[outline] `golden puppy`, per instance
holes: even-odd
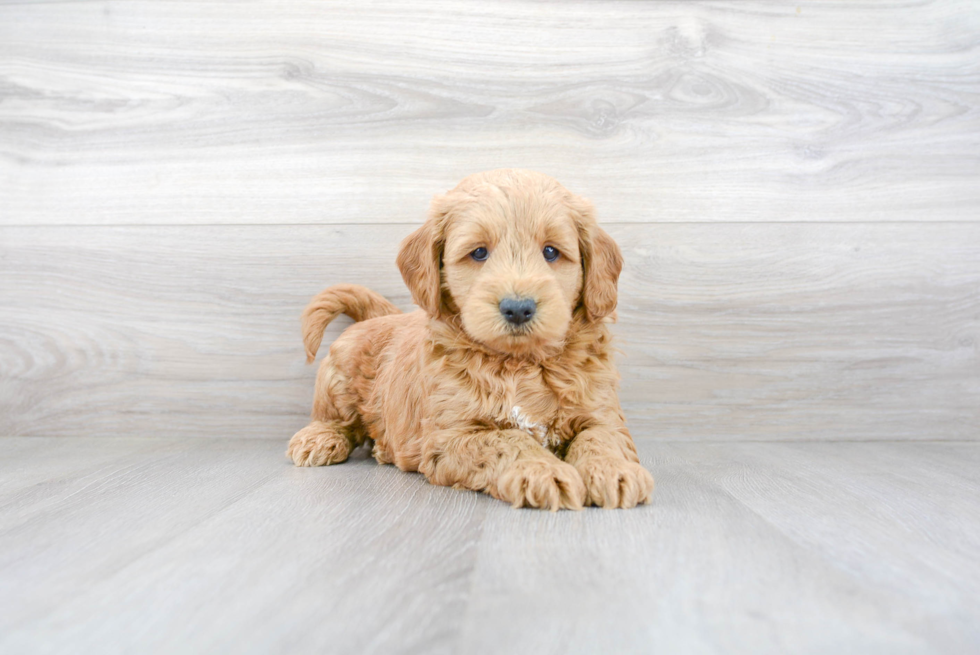
[[[314,298],[303,314],[303,332],[308,361],[314,360],[325,326],[342,312],[356,320],[332,345],[318,372],[311,423],[292,437],[286,454],[300,467],[342,463],[353,449],[371,438],[376,460],[423,473],[431,483],[486,492],[513,505],[542,508],[629,507],[649,501],[654,484],[651,475],[641,467],[617,397],[618,379],[606,320],[615,310],[622,259],[617,245],[595,222],[591,205],[542,173],[505,169],[469,176],[450,192],[434,199],[427,222],[403,241],[397,263],[420,311],[405,315],[377,293],[356,285],[332,286]]]

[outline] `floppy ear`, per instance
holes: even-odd
[[[623,264],[621,252],[615,241],[601,228],[595,223],[590,205],[584,201],[580,201],[574,209],[578,215],[579,235],[579,244],[582,257],[583,275],[582,303],[590,320],[597,321],[613,313],[617,304],[617,285]]]
[[[397,259],[397,263],[405,283],[412,295],[414,302],[432,316],[439,316],[441,308],[441,261],[443,244],[442,235],[442,226],[444,215],[440,208],[441,204],[438,198],[433,201],[433,208],[427,221],[419,228],[402,241]]]

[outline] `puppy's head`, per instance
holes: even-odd
[[[503,169],[470,176],[445,195],[434,198],[428,221],[402,243],[397,263],[416,303],[434,317],[446,320],[457,315],[462,328],[472,338],[490,348],[508,354],[525,355],[560,346],[577,309],[581,308],[584,319],[595,322],[614,312],[622,260],[617,244],[595,223],[591,205],[543,174],[523,170]]]

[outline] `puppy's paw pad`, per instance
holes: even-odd
[[[511,502],[514,507],[528,507],[548,509],[554,511],[561,508],[581,510],[586,499],[586,489],[581,477],[574,467],[558,460],[538,459],[523,459],[515,462],[504,470],[497,481],[497,496],[503,500]]]
[[[351,448],[350,441],[341,429],[322,422],[315,422],[296,433],[290,440],[286,454],[296,466],[323,466],[343,462],[348,458]]]
[[[587,503],[606,508],[632,508],[639,504],[649,503],[654,489],[654,480],[650,473],[639,464],[621,458],[607,457],[592,457],[576,463],[576,467],[582,478],[587,489]]]

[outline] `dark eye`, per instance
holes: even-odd
[[[488,257],[489,253],[486,247],[479,247],[470,253],[470,257],[474,260],[480,262],[485,261]]]
[[[545,259],[549,262],[553,262],[559,258],[560,253],[555,247],[551,246],[546,246],[543,250],[543,255]]]

